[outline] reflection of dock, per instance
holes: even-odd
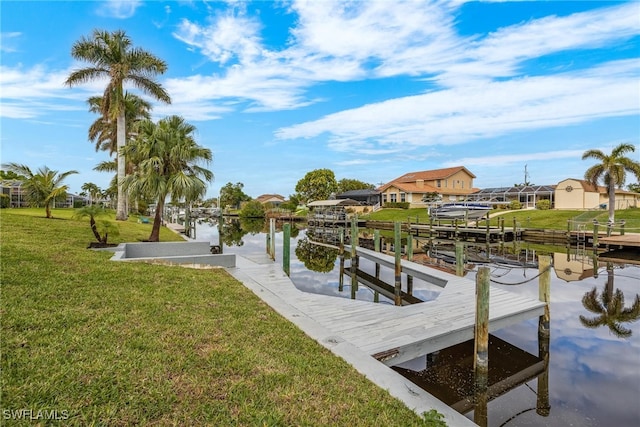
[[[451,240],[458,239],[463,241],[482,242],[510,242],[519,238],[518,233],[511,228],[497,227],[475,227],[451,225],[412,224],[410,225],[410,233],[417,238],[424,237],[431,239],[436,239]]]
[[[427,365],[424,370],[418,372],[405,368],[395,367],[394,369],[413,382],[459,412],[466,413],[474,409],[474,371],[473,367],[474,353],[474,342],[470,340],[443,350],[427,358]],[[489,361],[487,399],[491,400],[537,377],[544,372],[545,364],[542,358],[533,355],[492,335],[489,339]]]

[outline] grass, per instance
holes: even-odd
[[[492,225],[497,225],[498,221],[494,215],[499,214],[505,221],[505,226],[511,226],[515,218],[520,227],[543,229],[556,229],[567,230],[567,220],[576,219],[587,224],[587,229],[592,230],[593,219],[597,219],[601,226],[601,230],[605,228],[608,218],[608,211],[604,210],[589,211],[567,210],[532,210],[507,211],[491,210]],[[418,222],[425,223],[429,221],[426,209],[422,208],[414,208],[412,209],[383,209],[360,217],[361,218],[374,221],[385,221]],[[640,209],[636,208],[615,211],[615,217],[617,224],[621,220],[625,220],[625,230],[640,233]]]
[[[45,219],[43,210],[3,209],[0,213],[0,278],[2,285],[0,306],[2,342],[0,388],[3,425],[33,425],[33,421],[7,418],[8,411],[32,410],[65,417],[64,425],[104,425],[115,426],[142,425],[228,425],[245,426],[280,425],[391,426],[440,425],[435,414],[420,417],[292,325],[223,270],[198,270],[150,264],[109,262],[111,253],[86,250],[87,243],[93,240],[87,221],[71,220],[72,211],[53,210],[55,219]],[[146,239],[151,224],[119,223],[120,234],[115,242]],[[177,237],[168,231],[160,236],[164,241]],[[51,422],[39,419],[41,426]]]

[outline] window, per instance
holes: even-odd
[[[384,193],[382,195],[382,202],[383,204],[387,202],[387,195],[388,194]]]
[[[437,187],[440,188],[442,187],[442,184],[440,179],[438,179],[437,182]]]
[[[400,201],[402,202],[406,202],[406,193],[402,192],[401,194],[400,192]]]
[[[397,197],[396,193],[392,193],[391,195],[390,193],[390,199],[391,203],[396,203],[397,201]]]

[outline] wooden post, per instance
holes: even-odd
[[[539,319],[539,336],[543,336],[548,339],[550,332],[549,328],[550,322],[550,293],[551,271],[551,257],[548,255],[538,255],[539,271],[539,300],[545,302],[544,314]]]
[[[460,277],[464,276],[464,243],[456,240],[455,245],[456,270],[456,275]]]
[[[356,250],[358,243],[358,234],[357,217],[353,217],[351,224],[351,288],[351,294],[353,299],[355,299],[355,293],[357,292],[358,288],[357,272],[358,266],[358,258]]]
[[[544,366],[544,372],[538,376],[538,387],[536,409],[536,413],[542,416],[548,416],[550,412],[549,393],[549,360],[550,338],[550,293],[551,271],[551,257],[547,255],[541,255],[538,257],[539,265],[539,299],[546,303],[544,314],[539,318],[538,339],[538,343],[539,357],[543,360]]]
[[[402,306],[401,291],[401,222],[394,222],[394,241],[395,263],[395,275],[394,302],[396,306]]]
[[[222,210],[220,210],[220,212],[218,220],[218,233],[219,253],[222,254],[223,252],[223,217]]]
[[[474,364],[474,369],[477,379],[479,374],[484,373],[485,380],[488,369],[488,354],[489,322],[490,271],[489,267],[480,267],[476,277],[476,313],[475,328],[474,351],[475,355]]]
[[[374,249],[376,252],[380,252],[380,242],[381,244],[380,232],[377,228],[374,231]],[[380,264],[376,262],[375,265],[375,277],[379,279],[380,275]],[[375,298],[375,293],[374,296]]]
[[[285,273],[290,277],[290,244],[291,224],[286,222],[283,226],[283,268]]]
[[[269,252],[271,259],[275,261],[275,218],[271,218],[270,221],[270,243]]]
[[[621,236],[625,235],[625,220],[621,220],[620,223],[620,234]]]
[[[598,238],[599,240],[598,232],[599,234],[599,224],[597,220],[594,220],[593,223],[593,240],[592,245],[595,251],[599,245]]]
[[[406,249],[407,256],[407,260],[412,262],[413,258],[413,243],[411,234],[409,233],[407,236],[407,246],[406,244],[407,250]],[[414,294],[413,293],[413,276],[409,275],[407,275],[407,293],[410,295]]]
[[[339,230],[339,256],[340,260],[339,283],[339,292],[342,292],[344,287],[344,263],[345,259],[344,252],[344,228],[340,227]]]

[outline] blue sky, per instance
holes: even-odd
[[[633,158],[640,161],[640,2],[557,1],[540,2],[390,1],[263,1],[259,2],[119,1],[1,1],[0,120],[1,162],[19,162],[35,168],[45,165],[58,171],[79,170],[66,181],[75,193],[87,181],[107,188],[110,175],[93,171],[95,165],[110,158],[87,140],[87,128],[97,117],[87,111],[86,98],[103,93],[104,81],[71,88],[62,84],[72,70],[88,65],[76,62],[70,54],[72,44],[95,29],[124,30],[137,46],[150,51],[167,62],[168,71],[158,78],[173,99],[171,106],[154,103],[154,120],[176,113],[198,128],[197,142],[211,149],[215,159],[209,166],[216,176],[207,194],[213,198],[226,183],[244,183],[244,191],[254,198],[264,193],[293,194],[296,183],[310,170],[325,168],[333,170],[337,179],[352,178],[374,184],[385,183],[408,172],[463,165],[476,175],[475,187],[510,186],[527,180],[534,184],[555,184],[564,178],[581,178],[592,162],[580,160],[584,150],[595,148],[608,152],[621,141],[637,145]]]

